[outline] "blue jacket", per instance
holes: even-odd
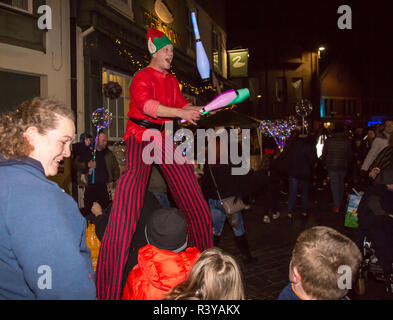
[[[291,281],[281,292],[279,295],[278,300],[304,300],[304,298],[300,296],[300,294],[295,291],[294,285]],[[347,296],[345,296],[340,299],[341,300],[349,300]]]
[[[31,158],[23,160],[6,160],[0,156],[0,299],[96,299],[96,291],[94,281],[94,273],[90,257],[90,251],[86,245],[86,222],[80,213],[75,201],[68,195],[55,183],[46,178],[41,163]]]

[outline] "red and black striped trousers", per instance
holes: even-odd
[[[131,242],[142,210],[144,197],[151,168],[151,164],[146,164],[142,158],[143,149],[151,142],[139,142],[132,136],[126,140],[126,163],[125,168],[118,181],[113,205],[109,219],[101,244],[96,273],[97,299],[112,300],[120,299],[122,293],[121,283],[124,270],[129,253]],[[203,196],[194,172],[192,164],[177,164],[175,154],[173,164],[166,164],[163,156],[162,164],[158,164],[172,194],[174,200],[186,218],[188,230],[189,245],[197,247],[201,252],[213,246],[212,235],[212,220],[208,205]],[[173,141],[168,142],[161,144],[165,147],[159,149],[164,155],[169,142],[173,148]]]

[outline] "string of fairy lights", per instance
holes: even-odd
[[[131,51],[127,49],[127,47],[123,45],[121,41],[118,38],[114,40],[114,45],[119,56],[123,56],[127,58],[133,67],[139,71],[146,67],[149,63],[149,59],[147,57],[142,61],[137,58]],[[217,91],[213,85],[209,84],[202,86],[195,86],[186,81],[183,80],[176,77],[182,88],[187,89],[191,93],[195,95],[199,95],[209,91],[213,92]],[[177,75],[172,69],[171,72],[175,77]]]
[[[281,153],[284,150],[285,144],[287,140],[291,135],[294,130],[298,127],[296,117],[291,116],[287,119],[273,120],[262,120],[258,126],[258,130],[260,130],[262,134],[272,137],[277,145]],[[307,120],[302,120],[303,131],[307,134],[309,131],[309,125]]]

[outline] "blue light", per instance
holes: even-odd
[[[383,117],[379,116],[373,116],[371,120],[371,122],[382,123],[383,121]]]
[[[323,118],[325,116],[324,111],[325,113],[324,99],[322,99],[320,105],[320,117]]]
[[[199,40],[200,38],[199,31],[196,19],[196,15],[194,11],[192,12],[191,13],[191,18],[193,26],[193,29],[196,40]]]
[[[368,123],[368,127],[372,127],[377,125],[378,124],[382,124],[382,121],[378,120],[380,121],[369,121]]]

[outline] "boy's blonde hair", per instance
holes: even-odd
[[[293,250],[290,265],[290,269],[296,267],[301,277],[301,282],[303,289],[307,295],[319,300],[336,300],[340,299],[346,295],[348,291],[347,289],[340,289],[338,283],[339,279],[343,274],[338,272],[340,266],[349,266],[352,272],[352,278],[356,277],[360,264],[362,260],[362,256],[358,248],[352,240],[342,234],[331,228],[322,226],[318,226],[306,230],[300,234]]]
[[[204,251],[194,265],[187,279],[183,282],[172,289],[165,298],[167,300],[241,300],[245,299],[243,283],[240,269],[236,261],[229,255],[223,252],[221,249],[214,247]]]

